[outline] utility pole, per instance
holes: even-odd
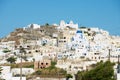
[[[24,52],[24,55],[26,51],[25,50],[24,46],[23,46],[25,43],[24,44],[24,40],[23,36],[24,38],[23,33],[21,39],[22,39],[22,43],[21,41],[22,46],[21,46],[19,47],[20,53],[20,62],[21,60],[20,65],[20,80],[22,80],[22,56]]]
[[[59,80],[60,80],[60,75],[58,70],[58,74]]]
[[[25,47],[24,49],[21,45],[20,48],[20,57],[21,61],[20,66],[20,80],[22,80],[22,54],[25,53]]]
[[[90,46],[91,48],[90,43],[90,38],[89,40],[89,50],[88,50],[90,53]]]
[[[120,60],[119,62],[120,55],[118,55],[118,64],[117,69],[117,73],[120,73]]]
[[[108,61],[110,61],[110,59],[111,49],[108,49],[109,53],[108,57]]]
[[[120,55],[118,55],[118,64],[120,64],[120,60],[119,62],[120,58]]]
[[[20,57],[21,61],[20,66],[20,80],[22,80],[22,54],[23,50],[22,52],[22,46],[20,46]]]
[[[24,51],[24,50],[23,46],[22,46],[18,47],[20,48],[20,62],[21,60],[20,65],[20,80],[22,80],[22,55]],[[21,44],[23,45],[23,40],[24,42],[23,38],[23,34],[22,36],[22,43]]]

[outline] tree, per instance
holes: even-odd
[[[0,67],[0,75],[1,75],[2,72],[1,71],[3,70],[1,66]],[[0,80],[5,80],[1,78],[3,77],[2,76],[0,76],[0,79]]]
[[[66,80],[69,80],[69,78],[73,78],[74,77],[70,74],[67,74],[66,76]]]
[[[29,61],[27,59],[25,48],[24,49],[21,45],[20,47],[21,59],[22,57],[25,61]],[[22,55],[24,52],[24,56]]]
[[[109,61],[105,61],[107,62],[101,62],[97,64],[97,66],[93,69],[89,71],[83,72],[78,72],[77,76],[80,77],[76,79],[79,80],[115,80],[114,77],[114,72],[113,68],[114,64]]]
[[[56,67],[55,68],[56,62],[52,61],[51,62],[51,66],[48,67],[49,70],[55,69]]]
[[[41,74],[41,70],[38,70],[33,73],[36,75],[40,75]]]
[[[10,58],[6,59],[8,63],[9,62],[12,63],[10,64],[15,63],[16,59],[17,58],[12,57],[8,57]]]
[[[43,43],[42,46],[45,46],[46,44],[47,43]]]
[[[11,52],[12,51],[7,48],[6,48],[2,51],[5,53]]]
[[[2,72],[1,71],[3,70],[1,66],[0,68],[0,75]]]
[[[46,23],[45,26],[49,26],[49,23]]]

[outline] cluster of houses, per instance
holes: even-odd
[[[57,63],[56,67],[62,68],[66,70],[67,70],[68,73],[75,74],[78,72],[76,71],[81,71],[88,70],[91,66],[92,65],[96,64],[97,62],[110,60],[112,62],[118,62],[118,57],[120,54],[120,36],[113,36],[109,35],[109,32],[98,28],[91,28],[83,27],[79,27],[78,24],[74,24],[72,20],[68,23],[62,20],[59,25],[55,24],[51,25],[47,25],[43,26],[36,24],[31,24],[24,28],[20,29],[19,33],[16,32],[13,36],[13,33],[7,36],[6,38],[14,37],[16,36],[20,39],[18,40],[11,39],[7,41],[4,40],[6,39],[2,39],[0,43],[0,64],[9,63],[5,60],[8,58],[12,56],[16,57],[17,58],[16,63],[20,63],[20,55],[22,54],[27,58],[22,60],[24,62],[30,62],[35,61],[35,63],[34,65],[36,70],[40,68],[42,69],[43,68],[50,66],[50,61],[57,61]],[[20,53],[20,46],[22,46],[25,50],[25,55],[24,53]]]

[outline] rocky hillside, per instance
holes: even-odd
[[[4,42],[11,41],[15,41],[18,46],[20,44],[19,40],[21,39],[28,40],[34,40],[39,39],[45,36],[49,37],[53,37],[51,36],[53,32],[57,32],[56,26],[52,26],[48,25],[44,26],[46,25],[42,26],[40,27],[42,28],[37,29],[33,29],[33,26],[32,23],[30,27],[25,29],[23,28],[18,28],[16,29],[8,35],[2,39],[0,39],[0,41]]]

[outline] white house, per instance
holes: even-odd
[[[14,77],[12,71],[11,73],[11,69],[10,66],[1,66],[0,67],[2,67],[2,71],[0,72],[2,72],[0,76],[2,79],[9,80],[20,80],[20,77]],[[26,77],[22,77],[22,80],[26,80]]]
[[[26,27],[23,27],[23,30],[27,30],[36,29],[40,29],[40,25],[36,24],[31,24]]]
[[[34,69],[32,68],[22,68],[22,74],[24,75],[28,75],[33,73],[34,71]],[[20,74],[20,68],[13,68],[12,70],[11,68],[11,73],[14,75],[16,75]]]
[[[75,35],[75,36],[72,37],[72,40],[71,45],[72,43],[71,49],[74,50],[75,50],[75,54],[77,54],[75,56],[77,57],[75,58],[86,57],[88,54],[88,46],[89,46],[87,41],[84,35],[83,35],[82,31],[78,30],[77,31]]]

